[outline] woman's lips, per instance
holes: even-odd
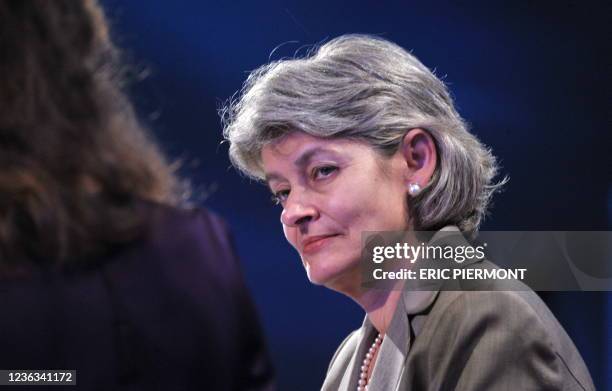
[[[309,238],[305,240],[302,249],[302,254],[310,254],[320,250],[322,248],[332,239],[339,235],[335,234],[330,235],[323,235]]]

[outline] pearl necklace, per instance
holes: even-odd
[[[359,377],[357,391],[367,391],[368,387],[368,383],[367,374],[370,368],[371,363],[373,358],[380,346],[384,337],[379,333],[375,339],[372,345],[369,349],[364,358]]]

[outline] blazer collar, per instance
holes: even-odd
[[[384,391],[396,389],[405,369],[405,363],[412,341],[410,320],[411,316],[426,312],[434,303],[440,291],[440,286],[434,285],[431,290],[414,290],[404,289],[393,318],[380,349],[378,360],[375,366],[371,382],[367,388],[371,391]],[[465,245],[469,244],[461,234],[459,228],[455,226],[447,226],[435,233],[428,244],[444,245]],[[363,327],[371,333],[376,331],[366,316]],[[461,266],[465,266],[478,260],[465,261]]]
[[[408,315],[415,315],[426,311],[435,301],[444,281],[439,280],[431,285],[430,290],[418,290],[404,289],[402,296],[405,312]],[[450,246],[465,246],[469,244],[457,226],[449,225],[441,229],[434,234],[427,245]],[[481,259],[475,258],[467,259],[459,266],[462,267],[481,261]]]

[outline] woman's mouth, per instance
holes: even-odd
[[[331,234],[329,235],[322,235],[314,236],[306,238],[303,242],[302,249],[302,254],[311,254],[318,251],[328,244],[330,240],[339,235],[336,234]]]

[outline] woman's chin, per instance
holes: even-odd
[[[312,263],[306,262],[304,263],[306,270],[307,276],[310,282],[315,285],[325,286],[331,289],[338,290],[337,288],[341,286],[353,288],[360,284],[360,274],[355,271],[356,267],[347,267],[339,268],[338,265],[327,265],[320,263]]]
[[[318,270],[320,269],[316,267],[312,267],[309,263],[305,263],[306,270],[307,276],[310,282],[315,285],[325,285],[330,278],[329,272]]]

